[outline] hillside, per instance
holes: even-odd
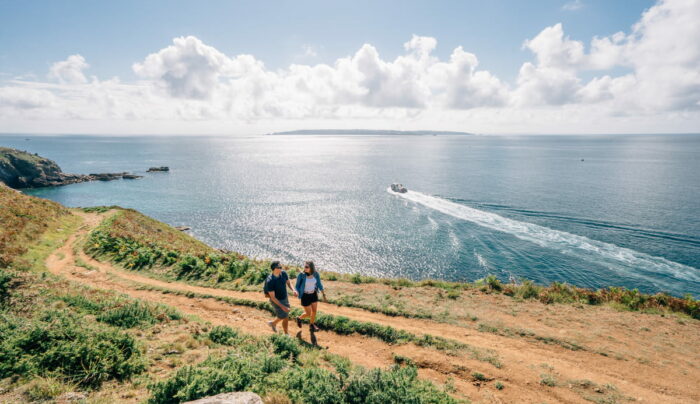
[[[36,266],[5,265],[0,277],[5,323],[0,351],[0,403],[56,398],[67,392],[83,395],[88,401],[117,402],[175,402],[233,390],[253,390],[270,402],[352,402],[401,402],[413,397],[415,402],[526,402],[619,403],[635,401],[692,403],[700,400],[700,348],[695,342],[700,332],[697,301],[661,295],[649,296],[618,288],[590,291],[563,285],[503,284],[493,277],[474,283],[418,282],[322,272],[330,302],[320,306],[319,331],[312,338],[305,325],[295,339],[272,334],[265,323],[271,316],[260,285],[270,263],[216,250],[175,229],[132,210],[105,207],[70,211],[54,203],[25,196],[0,185],[3,222],[14,215],[27,221],[12,227],[27,241],[4,244],[27,248],[7,255],[40,257]],[[87,374],[56,353],[78,352],[96,358],[94,368]],[[46,335],[50,342],[46,351],[26,351],[29,335]],[[45,227],[35,227],[50,213],[58,218]],[[14,240],[4,228],[2,240]],[[97,338],[105,342],[91,350]],[[85,331],[66,334],[66,329]],[[293,275],[299,268],[288,266]]]

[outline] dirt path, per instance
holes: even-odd
[[[343,336],[328,332],[317,332],[318,342],[332,352],[347,357],[355,363],[368,367],[386,367],[393,362],[392,353],[412,358],[420,367],[421,377],[442,383],[452,380],[459,396],[468,397],[474,402],[585,402],[613,395],[621,402],[629,398],[645,402],[659,403],[663,402],[692,403],[700,401],[700,371],[681,373],[676,369],[630,360],[621,360],[586,351],[571,351],[561,346],[479,332],[468,328],[431,321],[388,316],[358,309],[322,304],[321,312],[346,316],[356,320],[379,323],[421,335],[426,333],[462,342],[479,349],[491,349],[497,352],[503,366],[500,370],[490,364],[472,358],[467,354],[455,357],[432,349],[412,345],[390,345],[376,339],[355,335]],[[77,212],[84,220],[84,225],[47,259],[47,266],[51,272],[93,287],[114,290],[142,299],[171,305],[188,314],[193,314],[213,324],[227,324],[256,335],[271,333],[265,322],[270,319],[269,313],[247,307],[235,306],[212,299],[193,298],[138,289],[138,285],[155,286],[183,292],[192,292],[262,301],[266,300],[261,293],[231,291],[157,280],[95,260],[74,247],[77,240],[99,224],[105,215]],[[496,390],[493,382],[485,383],[474,382],[472,375],[475,371],[505,384],[504,390]],[[546,386],[540,383],[543,374],[549,374],[557,380],[557,386]],[[577,381],[589,380],[600,386],[611,384],[616,386],[616,391],[589,386]],[[75,265],[77,258],[97,270],[89,270]],[[301,337],[308,340],[308,332],[305,327]],[[295,333],[300,329],[290,324],[290,332]]]

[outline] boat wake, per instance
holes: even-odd
[[[665,283],[657,277],[661,273],[674,278],[687,281],[700,282],[700,270],[692,267],[616,245],[591,239],[586,237],[530,223],[510,219],[493,213],[480,210],[437,197],[410,190],[405,193],[396,193],[388,189],[389,193],[462,220],[468,221],[487,228],[510,234],[520,239],[534,243],[542,247],[554,249],[564,254],[583,260],[604,266],[611,270],[627,276],[641,277],[658,286],[663,287]]]

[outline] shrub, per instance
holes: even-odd
[[[553,375],[547,374],[542,374],[541,377],[540,384],[551,387],[555,387],[557,384],[556,380]]]
[[[298,342],[289,336],[280,334],[274,334],[270,336],[270,341],[272,342],[275,353],[286,359],[297,359],[301,351],[301,347]]]
[[[152,395],[148,402],[152,404],[173,403],[195,400],[200,398],[225,392],[246,390],[255,391],[257,386],[261,385],[269,374],[278,372],[282,369],[280,360],[273,357],[266,353],[233,352],[223,358],[215,358],[211,357],[196,366],[187,366],[180,369],[167,380],[149,385]]]
[[[500,291],[504,288],[503,287],[501,283],[495,275],[489,275],[483,280],[490,291]]]
[[[486,381],[487,379],[482,373],[478,372],[473,372],[472,374],[472,378],[477,381]]]
[[[69,312],[54,310],[45,312],[31,322],[11,316],[6,316],[6,324],[1,331],[4,337],[0,344],[0,378],[17,375],[25,376],[59,374],[65,381],[85,387],[98,388],[106,379],[124,380],[145,370],[145,364],[140,350],[132,336],[119,331],[89,323]]]
[[[219,344],[226,345],[233,345],[238,337],[239,333],[230,327],[226,326],[216,326],[209,332],[208,336],[211,341]]]
[[[517,290],[515,295],[521,298],[526,299],[534,298],[538,297],[540,288],[535,285],[531,280],[525,280],[522,284]]]
[[[447,394],[438,390],[428,382],[418,379],[416,368],[411,366],[403,367],[395,366],[387,371],[376,369],[368,371],[358,371],[351,375],[345,387],[345,402],[349,404],[372,404],[395,403],[401,402],[406,403],[433,403],[437,404],[456,403],[456,401]]]
[[[285,375],[286,389],[292,401],[296,402],[312,404],[335,404],[344,402],[341,391],[342,385],[338,377],[329,371],[324,369],[316,368],[297,368]]]
[[[11,293],[11,291],[14,287],[15,279],[14,275],[9,271],[4,269],[0,269],[0,307],[7,301]]]
[[[97,317],[97,320],[115,326],[123,328],[130,328],[146,324],[150,325],[155,324],[157,320],[148,305],[140,301],[130,301],[113,308],[105,312]]]
[[[448,291],[447,296],[450,299],[455,300],[461,296],[461,292],[460,291],[456,289],[453,289]]]

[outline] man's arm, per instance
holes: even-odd
[[[293,292],[294,296],[298,296],[298,292],[296,290],[291,284],[291,280],[288,278],[286,282],[287,285],[289,289]]]
[[[289,308],[280,303],[276,298],[275,295],[274,291],[268,292],[268,294],[271,301],[282,309],[283,311],[288,312],[289,310]]]

